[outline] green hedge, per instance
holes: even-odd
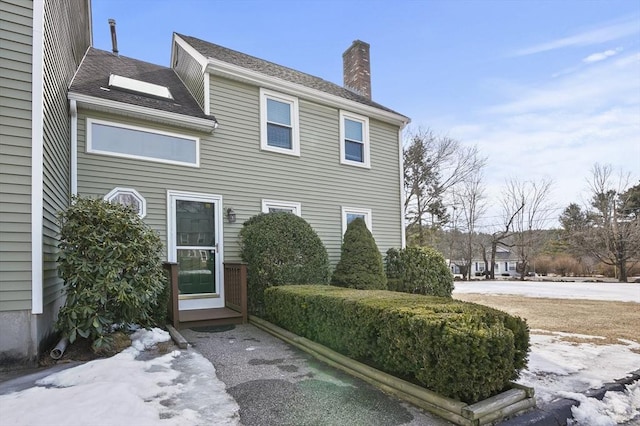
[[[248,304],[249,312],[260,316],[264,314],[263,293],[267,287],[296,284],[328,284],[330,275],[330,266],[326,249],[316,232],[304,219],[289,212],[276,212],[254,216],[245,222],[239,234],[241,239],[241,259],[248,264]]]
[[[385,269],[388,280],[388,289],[394,291],[444,297],[450,297],[454,288],[452,275],[442,254],[433,248],[425,247],[409,247],[404,249],[389,249],[386,254],[385,263]]]
[[[524,320],[484,306],[445,298],[380,291],[368,291],[319,286],[269,288],[264,294],[268,320],[292,332],[324,345],[345,355],[393,375],[408,380],[440,394],[469,403],[477,402],[503,390],[509,381],[517,378],[520,370],[526,367],[529,338],[528,328]]]

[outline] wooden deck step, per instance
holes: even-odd
[[[225,308],[198,309],[196,310],[181,310],[179,313],[179,322],[178,327],[181,329],[197,326],[226,325],[229,324],[241,324],[243,321],[243,317],[242,313],[236,311],[225,307]]]

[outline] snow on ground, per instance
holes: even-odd
[[[628,386],[625,392],[607,392],[603,401],[587,397],[581,392],[602,387],[605,383],[628,377],[630,373],[640,369],[640,343],[621,339],[618,345],[598,345],[597,341],[603,337],[536,330],[531,330],[531,350],[527,369],[522,372],[518,383],[534,388],[538,407],[543,407],[560,398],[576,399],[581,404],[572,410],[574,418],[569,424],[575,426],[608,426],[632,421],[640,421],[640,385],[637,381]],[[634,302],[640,302],[640,284],[543,282],[535,281],[476,281],[472,282],[456,282],[454,293],[510,294],[532,297],[564,298]],[[565,337],[584,339],[584,343],[564,341]]]
[[[528,368],[522,372],[518,383],[534,388],[538,406],[543,407],[560,398],[571,398],[581,402],[581,409],[583,401],[591,414],[598,413],[605,417],[615,414],[611,419],[613,423],[627,421],[640,415],[640,389],[636,386],[626,394],[619,392],[607,392],[608,397],[604,404],[592,398],[587,398],[579,393],[592,389],[598,389],[608,382],[626,377],[632,372],[640,368],[640,354],[632,350],[640,351],[640,344],[625,340],[615,345],[598,345],[594,343],[579,343],[563,341],[562,337],[572,337],[598,339],[597,337],[563,333],[538,334],[542,330],[532,330]],[[593,425],[593,422],[581,422],[582,417],[574,413],[578,424]],[[626,409],[620,409],[619,405],[626,406]],[[581,398],[574,397],[579,394]],[[585,418],[594,417],[590,415]]]
[[[236,425],[239,421],[239,407],[226,391],[224,384],[217,379],[213,365],[195,351],[177,351],[150,359],[140,356],[146,348],[170,338],[165,331],[154,329],[137,331],[132,337],[133,343],[131,347],[110,358],[97,360],[43,377],[34,387],[0,396],[0,416],[2,424],[21,425],[45,424],[70,426],[91,424],[112,425],[126,424],[171,426],[194,425]],[[628,386],[626,392],[608,392],[602,402],[580,393],[623,377],[640,368],[640,343],[622,340],[617,345],[596,345],[598,337],[532,330],[528,368],[522,372],[519,382],[535,388],[538,405],[543,406],[558,398],[572,398],[580,402],[580,407],[574,407],[572,425],[608,425],[640,420],[640,384],[636,382]],[[576,298],[640,302],[640,284],[478,281],[470,283],[457,282],[454,293],[519,294],[531,297]],[[563,337],[577,337],[588,340],[583,343],[563,341]]]
[[[96,360],[46,376],[29,389],[0,396],[0,409],[2,424],[21,425],[47,424],[54,425],[82,426],[91,424],[120,425],[124,424],[181,426],[186,425],[237,425],[239,420],[237,403],[226,392],[224,383],[217,379],[213,365],[199,354],[191,351],[177,351],[146,360],[139,356],[146,348],[170,339],[170,335],[161,329],[137,330],[132,336],[132,346],[110,358]]]
[[[453,294],[464,293],[504,294],[546,298],[582,299],[594,300],[634,302],[640,303],[640,283],[605,283],[530,281],[501,281],[479,280],[467,282],[455,281]]]

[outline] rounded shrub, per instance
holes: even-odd
[[[357,218],[348,225],[342,241],[341,257],[332,276],[331,285],[359,289],[386,289],[387,280],[381,255],[373,237],[363,218]]]
[[[249,312],[260,316],[264,315],[264,289],[273,286],[304,284],[327,284],[329,279],[329,263],[326,249],[315,231],[304,219],[289,212],[277,212],[254,216],[244,223],[240,232],[241,244],[241,254],[243,261],[247,263],[248,306]]]
[[[385,265],[386,273],[389,280],[389,290],[408,293],[412,293],[444,297],[450,297],[454,288],[452,275],[442,254],[434,249],[426,247],[408,247],[404,249],[389,249],[386,254]]]
[[[143,326],[152,326],[166,318],[167,280],[162,269],[160,254],[162,244],[158,235],[143,222],[131,208],[101,200],[75,198],[71,206],[59,215],[61,230],[59,247],[58,270],[64,282],[65,303],[59,312],[56,328],[73,343],[79,337],[90,339],[94,350],[108,348],[111,343],[110,333],[115,325],[137,324]]]

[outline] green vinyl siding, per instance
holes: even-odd
[[[174,69],[184,84],[198,103],[204,110],[204,77],[201,65],[180,46],[176,44],[175,49]]]
[[[33,3],[25,1],[11,1],[1,0],[0,5],[0,91],[0,180],[0,270],[0,311],[31,309],[31,111],[31,88]]]
[[[166,190],[176,190],[222,195],[224,209],[232,207],[238,216],[235,224],[224,221],[224,243],[225,261],[239,260],[238,232],[244,221],[261,212],[261,199],[299,202],[302,206],[302,215],[318,233],[328,249],[332,263],[336,263],[341,253],[341,206],[372,209],[373,233],[381,252],[401,245],[401,225],[398,144],[398,127],[370,119],[371,170],[340,164],[339,139],[339,110],[299,98],[300,157],[260,150],[259,88],[235,81],[212,76],[210,83],[211,111],[219,122],[219,128],[211,135],[190,134],[201,137],[201,157],[200,168],[183,167],[138,160],[130,160],[85,153],[85,114],[81,111],[79,122],[78,188],[81,195],[102,197],[116,186],[135,188],[147,201],[147,222],[166,240]],[[93,114],[91,117],[145,126],[152,125]],[[177,131],[170,128],[159,129]]]
[[[55,216],[69,204],[70,188],[70,132],[68,102],[66,98],[66,90],[89,45],[90,29],[88,5],[86,0],[76,0],[69,2],[50,1],[45,3],[44,36],[44,91],[43,144],[44,178],[43,223],[43,299],[45,306],[61,296],[62,282],[58,276],[56,263],[59,228]]]

